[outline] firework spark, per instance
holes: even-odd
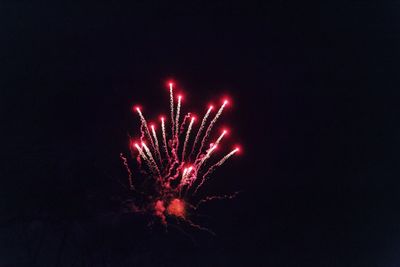
[[[161,143],[158,139],[155,124],[148,124],[140,108],[134,107],[139,116],[141,133],[140,142],[131,141],[131,145],[137,156],[138,167],[141,172],[147,175],[148,179],[154,184],[154,188],[151,192],[150,203],[146,204],[144,209],[152,211],[165,224],[169,215],[179,219],[183,219],[191,225],[201,229],[205,229],[191,222],[187,217],[187,210],[196,206],[190,203],[191,197],[188,192],[196,193],[205,182],[211,173],[239,151],[238,146],[206,169],[207,161],[211,161],[212,155],[220,146],[221,141],[227,134],[227,129],[223,130],[214,142],[207,143],[212,134],[212,130],[228,104],[226,99],[207,126],[207,120],[213,110],[213,106],[209,106],[198,127],[195,137],[191,137],[192,130],[195,126],[195,116],[189,113],[180,121],[182,96],[178,94],[176,109],[174,103],[174,83],[169,82],[170,102],[170,119],[171,134],[166,133],[166,118],[161,115]],[[133,190],[138,186],[128,165],[126,158],[121,154],[120,156],[128,173],[129,188]],[[185,132],[182,149],[179,147],[180,139]],[[198,203],[206,202],[211,198],[207,197]],[[216,197],[211,199],[228,198],[224,196]],[[146,167],[141,165],[142,159],[146,163]],[[199,150],[195,149],[200,144]]]
[[[193,123],[194,123],[195,119],[194,115],[191,119],[191,121],[188,127],[185,139],[183,148],[182,153],[182,159],[180,160],[184,161],[185,157],[185,154],[187,145],[190,135]]]
[[[157,157],[157,158],[161,164],[162,162],[161,155],[160,153],[158,140],[155,129],[155,127],[152,123],[151,127],[154,140],[155,148],[157,150],[155,150]]]
[[[163,144],[166,155],[168,160],[169,160],[170,156],[169,155],[167,143],[166,138],[165,124],[164,117],[161,117],[162,126],[162,130]]]
[[[174,106],[173,88],[173,83],[171,82],[169,83],[170,91],[170,106],[171,118],[171,122],[172,136],[174,136]]]
[[[176,126],[175,133],[176,137],[178,137],[179,133],[179,120],[180,116],[181,102],[182,96],[180,95],[179,94],[178,99],[177,110],[176,115],[175,128]]]
[[[210,123],[202,140],[200,148],[196,157],[196,158],[199,157],[206,142],[211,132],[213,127],[221,115],[225,107],[228,103],[227,99],[226,101],[225,99],[224,101],[217,113],[214,117],[212,121]]]
[[[192,148],[191,152],[189,157],[191,158],[192,153],[193,154],[199,139],[205,126],[207,120],[213,108],[213,107],[211,104],[210,106],[203,118],[200,126],[196,135]]]

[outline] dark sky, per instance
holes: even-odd
[[[302,1],[265,1],[261,3],[218,1],[189,1],[185,4],[151,1],[134,1],[128,6],[116,4],[66,5],[0,4],[0,101],[1,143],[0,266],[365,266],[394,267],[400,265],[400,186],[398,160],[400,148],[399,99],[400,6],[392,0],[370,5],[364,1],[306,4]],[[142,103],[149,118],[167,112],[169,98],[164,81],[173,77],[186,94],[186,106],[201,113],[207,101],[229,93],[234,103],[226,113],[225,122],[232,127],[231,139],[241,142],[244,152],[214,174],[202,195],[243,191],[236,199],[208,204],[197,219],[218,234],[214,236],[184,226],[171,227],[167,233],[157,224],[151,229],[146,224],[150,218],[121,212],[121,202],[126,196],[120,186],[127,180],[119,158],[119,152],[128,153],[128,134],[137,135],[138,120],[130,110],[133,104]]]

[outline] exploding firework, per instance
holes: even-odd
[[[191,225],[200,229],[205,229],[188,219],[188,210],[194,210],[198,208],[199,204],[216,199],[230,198],[237,194],[222,196],[209,196],[199,201],[196,205],[190,203],[190,199],[199,191],[212,172],[223,164],[231,157],[240,151],[238,146],[234,147],[213,164],[206,164],[213,160],[213,154],[220,145],[227,134],[227,130],[223,129],[216,140],[209,141],[214,127],[225,109],[230,103],[225,98],[218,110],[213,114],[213,106],[208,107],[198,127],[196,127],[196,116],[191,113],[181,117],[182,95],[174,96],[174,83],[168,82],[170,97],[170,122],[164,116],[160,116],[161,132],[157,133],[157,125],[148,123],[139,106],[135,106],[133,110],[138,116],[140,120],[140,138],[130,140],[130,152],[137,162],[137,168],[141,175],[136,180],[126,159],[121,153],[123,164],[127,170],[129,187],[132,192],[147,197],[145,203],[134,210],[149,211],[158,216],[165,225],[169,216],[184,220]]]

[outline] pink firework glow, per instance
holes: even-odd
[[[198,192],[214,170],[222,165],[230,158],[240,151],[239,146],[234,146],[226,151],[224,155],[217,158],[216,151],[224,151],[223,144],[229,136],[229,131],[226,127],[215,133],[215,140],[212,139],[215,126],[230,102],[227,98],[222,99],[219,107],[208,105],[201,120],[191,113],[182,114],[182,103],[184,99],[181,94],[175,95],[175,85],[172,81],[168,83],[169,95],[170,116],[160,116],[159,123],[148,123],[143,113],[141,106],[133,106],[133,112],[137,114],[140,121],[140,138],[130,140],[130,148],[132,156],[136,159],[138,172],[142,178],[135,179],[136,174],[130,169],[126,156],[120,155],[124,166],[127,170],[129,187],[131,191],[143,195],[149,195],[148,199],[145,204],[134,210],[150,211],[166,225],[168,216],[184,220],[191,225],[200,229],[205,229],[188,219],[188,211],[197,209],[198,205],[210,200],[230,198],[236,194],[229,196],[209,196],[192,205],[189,200]],[[143,183],[147,186],[144,190]]]

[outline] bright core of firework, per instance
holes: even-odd
[[[223,128],[214,141],[209,139],[213,136],[213,130],[223,112],[229,105],[230,100],[223,98],[219,107],[215,110],[213,104],[208,106],[198,125],[196,116],[190,112],[181,116],[183,94],[174,95],[175,83],[168,81],[170,116],[160,116],[160,128],[154,123],[149,124],[142,112],[141,106],[134,106],[133,110],[138,116],[140,120],[140,138],[131,141],[130,148],[133,156],[136,157],[138,170],[145,175],[146,184],[154,185],[152,190],[146,189],[152,195],[150,203],[145,208],[149,209],[166,224],[166,216],[172,216],[187,220],[187,209],[195,206],[188,203],[192,197],[201,187],[215,169],[220,166],[231,157],[240,151],[239,145],[234,147],[218,160],[211,164],[206,163],[211,162],[216,149],[220,150],[221,143],[226,139],[229,132],[227,128]],[[121,154],[124,165],[128,171],[129,177],[128,181],[130,190],[144,192],[140,187],[142,182],[136,180],[129,167],[126,158]],[[206,199],[218,199],[213,196]]]

